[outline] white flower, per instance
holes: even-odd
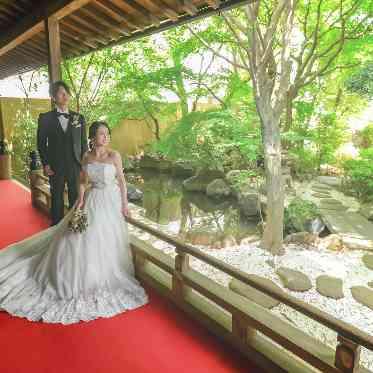
[[[73,118],[72,122],[72,126],[75,128],[81,127],[81,124],[79,122],[79,115],[74,115]]]

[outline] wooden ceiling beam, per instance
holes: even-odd
[[[85,37],[67,24],[61,21],[60,26],[60,32],[65,36],[63,37],[68,37],[73,40],[74,40],[75,43],[82,43],[89,48],[96,49],[100,43],[98,42],[94,42],[94,40],[89,39]]]
[[[80,35],[81,35],[78,39],[76,38],[74,39],[78,40],[95,41],[99,44],[102,45],[106,45],[107,43],[107,39],[103,38],[97,34],[92,32],[91,30],[85,28],[80,24],[76,22],[69,17],[69,19],[65,19],[61,21],[61,26],[65,27],[66,26],[71,29],[73,30]]]
[[[159,25],[161,20],[160,18],[150,12],[150,11],[133,0],[127,0],[125,1],[121,0],[119,1],[115,1],[117,7],[121,5],[123,7],[127,7],[133,11],[134,11],[140,15],[141,17],[145,19],[145,24],[143,21],[143,26],[145,26],[140,29],[144,29],[144,27],[154,24],[155,25]]]
[[[58,19],[60,19],[75,11],[90,2],[92,0],[56,0],[50,1],[40,1],[38,6],[27,16],[22,18],[15,27],[11,27],[8,32],[3,33],[0,37],[0,56],[4,55],[7,52],[30,38],[37,33],[44,29],[44,17],[53,15]]]
[[[97,8],[93,10],[87,7],[83,7],[78,11],[82,13],[101,24],[105,26],[110,30],[111,29],[118,32],[120,35],[124,35],[128,36],[131,35],[131,31],[129,30],[125,24],[119,22],[119,23],[115,21]]]
[[[97,33],[92,32],[92,30],[87,28],[79,22],[75,21],[73,16],[69,16],[71,17],[62,20],[61,23],[62,25],[66,25],[71,28],[73,29],[80,34],[82,34],[82,37],[90,38],[92,40],[96,41],[100,44],[105,45],[107,44],[107,39],[102,37]]]

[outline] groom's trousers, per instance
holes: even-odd
[[[78,197],[79,189],[79,178],[80,170],[78,166],[74,165],[65,171],[63,170],[58,171],[53,175],[49,176],[49,179],[51,191],[51,217],[52,221],[51,225],[57,224],[64,216],[64,197],[65,183],[67,184],[68,194],[69,208],[72,208]]]

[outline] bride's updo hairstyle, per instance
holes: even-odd
[[[107,128],[108,129],[110,136],[111,134],[111,130],[108,124],[104,121],[94,121],[89,128],[89,133],[88,135],[89,141],[88,145],[90,150],[92,150],[94,145],[94,140],[96,136],[98,130],[100,126],[103,126]]]

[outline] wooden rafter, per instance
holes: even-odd
[[[37,33],[44,29],[44,17],[54,14],[56,19],[60,19],[75,11],[92,0],[54,0],[56,1],[40,2],[38,7],[30,14],[19,21],[16,27],[10,29],[0,37],[0,56],[1,56],[18,45],[27,40]]]

